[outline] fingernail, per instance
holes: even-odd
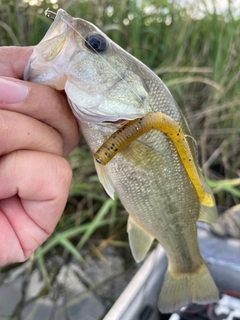
[[[23,85],[22,83],[16,81],[12,81],[7,79],[0,78],[0,103],[3,104],[13,104],[18,103],[24,101],[28,94],[28,87]]]

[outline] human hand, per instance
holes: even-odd
[[[67,198],[72,175],[70,166],[64,158],[77,144],[79,140],[79,131],[77,123],[68,105],[65,95],[49,87],[20,80],[26,63],[32,52],[32,47],[1,47],[0,52],[0,227],[0,265],[24,261],[33,253],[36,248],[44,242],[53,231],[63,211]]]

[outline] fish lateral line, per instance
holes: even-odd
[[[214,203],[211,195],[205,192],[203,185],[196,166],[188,143],[184,133],[177,122],[162,112],[151,112],[140,118],[131,120],[126,123],[110,136],[95,153],[94,157],[99,164],[105,165],[114,158],[115,155],[121,151],[132,142],[144,134],[152,130],[159,130],[166,134],[173,144],[176,149],[184,167],[196,191],[199,202],[204,206],[213,207]]]

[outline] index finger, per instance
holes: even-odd
[[[1,103],[0,108],[6,110],[14,111],[23,114],[41,121],[56,129],[60,134],[63,140],[63,154],[66,155],[78,144],[80,134],[76,119],[73,115],[69,106],[64,92],[60,92],[50,87],[34,83],[19,80],[21,77],[25,66],[32,52],[32,47],[2,47],[0,49],[0,83],[1,87],[0,94],[2,91],[4,98],[0,97]],[[17,93],[17,85],[21,93],[23,86],[27,88],[27,95],[23,101],[17,102],[11,97]],[[7,99],[5,99],[10,96],[11,104]]]
[[[56,130],[61,135],[63,142],[63,155],[66,156],[78,143],[80,135],[79,129],[76,118],[74,116],[69,106],[65,95],[54,89],[47,86],[9,78],[0,78],[0,84],[2,91],[9,92],[16,92],[16,86],[24,86],[28,88],[28,93],[24,101],[17,103],[11,103],[1,102],[0,109],[12,111],[31,117],[43,122]]]
[[[10,47],[0,47],[0,76],[10,77],[20,79],[22,79],[22,76],[24,68],[33,50],[33,47],[18,47],[12,46]]]

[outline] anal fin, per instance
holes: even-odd
[[[128,222],[128,226],[127,228],[130,246],[132,253],[133,256],[136,262],[139,262],[144,259],[148,251],[149,250],[154,239],[152,236],[147,233],[131,219],[129,215]]]

